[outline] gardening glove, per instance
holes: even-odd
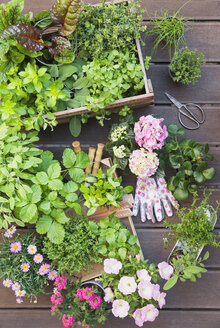
[[[160,199],[162,203],[167,216],[171,217],[173,215],[172,206],[171,206],[172,204],[174,208],[177,208],[178,204],[173,195],[172,196],[172,192],[167,189],[167,184],[164,178],[159,178],[156,180],[158,188],[158,192]]]
[[[137,179],[136,191],[134,203],[133,208],[133,216],[137,216],[140,208],[140,213],[142,222],[146,222],[146,216],[148,220],[152,220],[153,224],[157,221],[162,221],[163,217],[163,214],[160,199],[158,192],[156,183],[154,179],[153,178],[149,178],[147,177],[143,179],[139,177]]]

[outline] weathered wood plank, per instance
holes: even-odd
[[[196,49],[204,54],[206,62],[220,62],[220,22],[195,22],[189,25],[190,29],[186,31],[185,35],[187,44],[190,49]],[[153,62],[169,62],[169,58],[167,48],[164,47],[164,44],[160,44],[157,50],[153,56],[152,59]],[[143,34],[143,39],[145,39],[145,46],[142,47],[143,55],[144,57],[150,54],[153,47],[153,41],[154,41],[153,37],[145,36]]]
[[[193,85],[185,86],[179,83],[174,83],[171,78],[168,71],[168,66],[159,64],[157,65],[151,65],[147,75],[151,79],[154,91],[155,99],[155,104],[170,104],[170,102],[163,92],[167,92],[183,103],[190,102],[194,102],[204,104],[220,104],[220,80],[219,82],[220,74],[220,65],[204,65],[201,70],[202,72],[202,76],[199,80],[197,84]]]

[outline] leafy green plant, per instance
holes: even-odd
[[[168,158],[169,165],[178,172],[168,180],[168,190],[174,191],[174,195],[177,200],[186,200],[190,193],[197,191],[198,187],[197,183],[204,183],[207,179],[211,179],[215,176],[216,172],[214,168],[209,168],[206,160],[213,160],[213,155],[208,153],[209,151],[209,144],[204,145],[204,146],[189,138],[184,138],[178,141],[177,136],[181,136],[185,134],[185,130],[181,128],[180,130],[176,125],[172,124],[168,126],[168,130],[169,136],[173,138],[166,142],[164,147],[165,153],[165,158]]]
[[[56,245],[47,238],[44,239],[44,247],[43,252],[47,255],[51,262],[53,266],[57,268],[58,272],[62,274],[67,273],[70,275],[74,275],[74,272],[79,272],[88,269],[91,262],[102,262],[101,258],[97,256],[98,247],[97,236],[92,232],[88,223],[88,219],[83,217],[79,218],[74,218],[69,219],[70,220],[66,226],[66,230],[64,240],[58,245]]]
[[[212,210],[208,202],[210,197],[212,193],[208,193],[204,190],[204,198],[197,207],[197,203],[199,199],[195,193],[193,196],[193,203],[189,209],[183,207],[177,209],[177,215],[180,220],[180,223],[170,223],[167,219],[164,222],[165,227],[169,229],[168,237],[171,242],[178,240],[180,240],[182,244],[186,246],[187,250],[191,252],[196,252],[202,247],[208,245],[216,247],[220,246],[220,244],[217,240],[220,236],[213,234],[213,224],[219,209],[219,204],[215,210]]]
[[[130,186],[124,187],[121,186],[121,178],[114,178],[113,175],[116,169],[117,165],[115,165],[108,169],[106,174],[103,173],[101,167],[98,172],[98,173],[93,175],[89,175],[81,185],[79,188],[85,200],[84,204],[89,210],[87,214],[89,216],[93,214],[97,209],[99,207],[110,207],[108,206],[120,207],[120,201],[122,201],[124,195],[130,193],[134,188]]]
[[[188,254],[186,250],[183,250],[181,255],[174,254],[174,256],[171,262],[171,264],[174,268],[174,272],[171,278],[167,281],[163,287],[164,290],[168,290],[172,288],[178,281],[180,278],[180,281],[184,282],[188,280],[192,282],[196,282],[196,278],[201,278],[201,273],[204,273],[208,271],[204,268],[204,266],[203,261],[207,260],[209,256],[209,252],[206,252],[203,258],[198,258],[200,259],[196,260],[195,261],[196,255],[195,253],[189,253]]]
[[[17,283],[21,286],[20,290],[26,292],[24,297],[30,298],[30,302],[34,298],[36,302],[38,294],[45,294],[45,290],[49,283],[48,279],[48,275],[40,275],[39,270],[42,264],[43,263],[48,263],[48,259],[46,254],[42,257],[42,261],[44,260],[44,262],[39,262],[34,261],[34,253],[30,254],[28,251],[28,246],[32,246],[33,249],[36,248],[36,252],[41,255],[42,249],[43,247],[42,238],[31,232],[28,231],[23,234],[17,234],[14,239],[8,238],[3,238],[2,242],[0,243],[1,247],[0,260],[0,277],[6,281],[7,279],[10,284],[5,287],[12,287],[12,284]],[[16,246],[16,244],[21,246],[21,250],[13,253],[13,245]],[[21,269],[22,263],[28,268]],[[18,300],[20,297],[22,303],[23,298],[18,296]]]
[[[141,26],[142,18],[141,14],[144,10],[140,10],[140,1],[133,1],[133,0],[128,3],[114,4],[115,3],[107,4],[104,0],[99,6],[93,6],[89,4],[84,4],[82,12],[79,19],[76,31],[78,43],[79,54],[86,59],[99,58],[104,52],[108,52],[115,49],[123,52],[128,49],[131,52],[137,52],[134,39],[140,38],[140,32],[145,30],[146,27]]]
[[[102,126],[106,114],[105,107],[116,100],[128,96],[132,96],[137,94],[143,89],[144,85],[143,73],[141,65],[139,64],[135,54],[130,54],[128,50],[124,52],[114,50],[108,53],[104,53],[102,57],[95,59],[87,65],[83,67],[83,70],[86,74],[87,79],[91,82],[91,87],[89,87],[89,94],[86,99],[88,109],[93,111],[100,115],[97,118]]]
[[[195,49],[191,51],[186,47],[182,48],[175,52],[170,65],[169,66],[170,71],[174,82],[180,82],[187,85],[191,83],[194,84],[197,82],[199,77],[201,77],[201,66],[205,63],[204,59],[204,55],[201,53],[197,53],[197,49]]]
[[[137,236],[131,234],[127,228],[123,224],[119,219],[112,214],[107,218],[102,218],[99,222],[89,221],[88,225],[90,229],[96,237],[98,241],[98,245],[97,249],[97,253],[105,257],[114,258],[124,260],[129,254],[136,255],[140,252],[140,248],[137,244],[138,239]]]

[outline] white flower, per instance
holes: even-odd
[[[120,270],[122,267],[122,263],[119,261],[113,258],[109,258],[111,259],[105,259],[104,262],[104,271],[109,274],[118,274]]]
[[[105,296],[104,298],[105,302],[110,303],[112,303],[114,299],[114,295],[111,288],[110,287],[106,287],[104,291],[105,291]]]

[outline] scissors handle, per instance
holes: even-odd
[[[179,110],[179,120],[182,125],[186,128],[192,130],[198,129],[200,126],[200,124],[204,123],[205,119],[205,115],[204,110],[198,105],[193,103],[189,103],[187,104],[182,106]],[[198,108],[200,111],[202,115],[202,120],[198,119],[198,117],[192,112],[188,106],[190,106],[190,105]],[[196,125],[193,127],[188,126],[184,123],[183,122],[181,118],[181,115],[183,115],[189,119],[189,120],[193,121]],[[185,111],[181,110],[182,107],[183,109],[184,107]]]

